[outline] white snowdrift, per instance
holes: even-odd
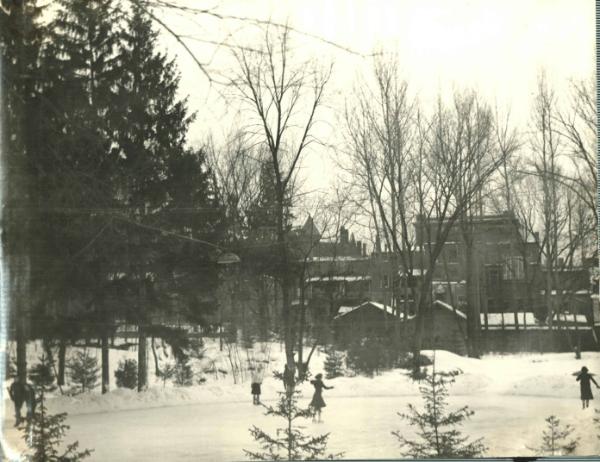
[[[435,351],[436,367],[438,371],[457,370],[462,371],[449,391],[456,396],[493,395],[536,396],[579,399],[579,387],[572,374],[586,364],[592,371],[600,370],[600,353],[584,353],[582,360],[576,361],[571,354],[546,354],[490,355],[479,359],[465,358],[446,351]],[[126,389],[114,389],[103,396],[97,391],[74,396],[55,396],[48,399],[48,406],[51,411],[81,414],[156,407],[182,405],[190,403],[224,403],[251,402],[249,375],[247,371],[234,383],[231,374],[204,374],[205,383],[188,387],[177,387],[170,384],[164,387],[153,378],[148,390],[141,393]],[[415,396],[419,394],[419,384],[410,379],[406,370],[396,369],[371,378],[363,376],[343,377],[325,381],[327,385],[333,385],[334,389],[325,391],[327,397],[359,397],[363,396],[388,397]],[[283,371],[284,355],[280,345],[272,344],[267,358],[261,357],[268,366],[262,386],[262,400],[267,402],[275,400],[283,389],[281,381],[272,376],[273,371]],[[227,370],[226,352],[219,352],[218,345],[207,346],[205,359],[196,363],[196,367],[201,368],[214,361],[222,370]],[[315,352],[311,361],[311,371],[313,375],[323,371],[324,352]],[[313,390],[309,382],[299,387],[303,397],[310,398]],[[131,352],[112,352],[121,356],[135,357]],[[424,351],[423,355],[433,358],[434,351]],[[110,358],[115,368],[119,358]],[[256,348],[264,351],[264,345]]]

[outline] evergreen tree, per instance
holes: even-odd
[[[327,379],[332,379],[338,377],[343,376],[343,353],[338,351],[333,348],[329,348],[326,352],[326,357],[324,363],[324,369]]]
[[[48,413],[45,403],[44,392],[42,387],[36,409],[30,422],[24,430],[24,438],[29,449],[25,455],[25,459],[32,462],[78,462],[91,455],[92,450],[87,449],[83,450],[79,450],[79,444],[77,441],[67,445],[65,450],[61,454],[60,449],[64,447],[63,440],[67,430],[71,428],[63,422],[67,419],[67,413],[52,414]]]
[[[131,299],[128,317],[138,325],[138,390],[145,388],[147,383],[146,340],[155,315],[169,316],[169,310],[177,310],[198,320],[204,310],[212,305],[206,294],[216,286],[216,265],[210,259],[211,243],[219,239],[218,209],[210,172],[206,169],[203,153],[186,148],[186,134],[193,117],[188,114],[186,101],[177,98],[179,78],[174,61],[158,51],[158,35],[146,13],[135,3],[129,13],[120,47],[121,81],[118,90],[118,102],[111,122],[119,153],[117,161],[117,185],[120,207],[125,212],[119,218],[119,229],[123,236],[121,253],[125,258],[123,265]]]
[[[163,364],[162,369],[157,371],[157,376],[162,380],[163,384],[163,388],[165,388],[166,382],[174,377],[176,373],[177,369],[177,364],[170,362]]]
[[[17,354],[16,359],[18,376],[23,382],[27,375],[26,348],[30,319],[27,315],[32,312],[32,306],[38,292],[38,286],[32,282],[32,273],[37,266],[35,258],[38,252],[38,224],[41,220],[40,211],[36,206],[39,198],[36,179],[32,174],[39,139],[38,126],[33,121],[37,112],[41,75],[39,67],[39,55],[46,32],[40,21],[42,9],[36,0],[8,1],[2,0],[0,15],[0,125],[0,141],[2,161],[2,235],[3,257],[7,270],[6,297],[11,323],[16,329]]]
[[[276,406],[266,406],[266,416],[270,415],[283,418],[285,422],[285,427],[278,428],[275,435],[270,435],[255,426],[250,429],[250,433],[259,444],[261,448],[259,452],[249,451],[244,449],[244,453],[253,460],[310,460],[319,459],[325,456],[329,433],[311,437],[303,432],[304,428],[297,423],[298,420],[312,418],[313,412],[310,408],[304,409],[298,407],[299,390],[295,390],[293,393],[279,392],[279,400]],[[326,455],[330,459],[342,457],[342,453]]]
[[[366,337],[364,338],[355,340],[350,345],[347,351],[346,362],[348,367],[359,373],[365,373],[370,377],[391,366],[390,353],[389,348],[382,339],[374,337]]]
[[[193,371],[189,362],[189,357],[186,355],[177,358],[173,375],[174,379],[176,385],[181,386],[191,386],[193,383],[193,378],[194,376]]]
[[[136,389],[137,385],[137,362],[132,359],[128,359],[124,361],[120,361],[117,369],[115,372],[115,377],[117,386],[132,389]]]
[[[454,411],[447,411],[448,385],[454,383],[456,377],[460,372],[456,371],[446,372],[436,372],[434,357],[433,371],[424,378],[425,384],[419,388],[425,405],[424,410],[420,411],[412,404],[408,404],[408,413],[398,413],[400,417],[416,428],[418,439],[406,438],[398,430],[391,433],[397,437],[404,451],[404,456],[419,458],[471,458],[480,456],[487,450],[482,438],[471,441],[458,430],[458,427],[475,413],[466,406]]]
[[[50,25],[51,35],[44,52],[43,67],[46,83],[43,93],[45,104],[41,106],[37,119],[43,131],[42,139],[45,144],[45,155],[37,159],[39,182],[46,192],[45,207],[51,211],[40,232],[47,240],[47,249],[45,271],[54,287],[45,298],[40,319],[48,312],[47,328],[53,328],[52,336],[59,338],[62,344],[81,336],[98,336],[102,343],[102,392],[108,391],[109,373],[108,338],[113,333],[116,304],[105,299],[110,293],[112,276],[120,271],[114,266],[116,251],[114,243],[121,238],[114,230],[109,211],[116,209],[114,184],[116,152],[112,138],[110,123],[116,105],[116,91],[120,78],[117,47],[120,38],[118,28],[121,13],[113,0],[58,0],[56,13]]]
[[[93,390],[96,386],[98,382],[98,373],[100,369],[96,357],[90,356],[87,350],[83,351],[77,351],[74,356],[69,362],[67,367],[70,369],[71,380],[79,386],[82,392]]]
[[[536,454],[554,456],[564,456],[572,454],[576,449],[579,442],[579,438],[570,439],[571,434],[573,433],[574,429],[571,425],[561,426],[560,419],[553,415],[552,415],[545,419],[547,424],[546,429],[543,433],[542,438],[542,445],[536,448],[531,448]]]
[[[46,354],[42,354],[39,359],[39,361],[36,365],[32,367],[29,373],[29,378],[38,389],[43,389],[46,391],[52,391],[56,388],[55,384],[55,378],[51,360]]]

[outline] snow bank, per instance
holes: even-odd
[[[47,404],[51,412],[67,412],[71,414],[84,414],[167,406],[184,405],[191,403],[225,403],[250,402],[250,368],[260,364],[266,368],[262,388],[262,400],[267,402],[276,400],[283,389],[281,381],[273,377],[273,371],[283,372],[285,357],[282,345],[277,343],[255,344],[251,350],[238,347],[236,352],[225,348],[221,352],[217,341],[207,340],[204,349],[203,358],[191,361],[197,373],[196,379],[202,378],[204,383],[187,387],[178,387],[168,383],[166,387],[153,375],[154,363],[151,357],[149,363],[149,389],[141,394],[133,390],[114,388],[114,372],[120,360],[137,357],[137,351],[111,350],[111,382],[113,389],[105,395],[100,394],[99,388],[91,392],[74,396],[49,396]],[[582,359],[577,362],[570,353],[546,354],[487,355],[480,359],[462,357],[446,351],[428,350],[423,355],[435,360],[437,371],[462,370],[449,390],[450,394],[457,396],[493,395],[579,398],[579,387],[573,374],[585,364],[593,372],[600,373],[600,352],[585,352]],[[325,397],[387,397],[418,396],[420,384],[409,378],[407,370],[395,369],[370,378],[365,376],[343,377],[324,381],[334,389],[325,391]],[[311,357],[310,368],[313,375],[322,371],[326,354],[317,348]],[[171,360],[166,349],[158,346],[157,351],[159,366]],[[310,399],[314,390],[309,382],[299,385],[303,398]],[[231,357],[240,366],[236,374],[232,374]],[[304,353],[305,360],[309,353],[307,348]]]

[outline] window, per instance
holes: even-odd
[[[448,263],[457,263],[458,261],[458,246],[455,244],[446,244],[444,250],[445,255]]]
[[[507,257],[505,261],[504,270],[504,280],[524,280],[524,262],[522,257],[518,256],[514,256],[512,257]]]
[[[389,275],[385,274],[386,275],[383,275],[381,283],[381,288],[387,289],[390,285],[390,282]]]

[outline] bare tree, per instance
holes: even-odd
[[[235,242],[248,236],[248,212],[256,202],[259,195],[260,184],[259,179],[261,163],[264,159],[264,153],[258,152],[248,139],[243,130],[239,129],[230,133],[222,144],[217,146],[211,138],[207,144],[207,155],[208,161],[220,187],[218,192],[221,196],[220,203],[224,204],[226,217],[228,225],[227,229],[230,234],[229,241]]]
[[[409,95],[408,86],[400,77],[397,61],[380,57],[375,60],[373,85],[361,84],[356,92],[357,105],[346,108],[346,131],[350,149],[348,162],[341,166],[352,175],[350,181],[357,190],[365,213],[371,218],[375,232],[376,252],[382,240],[389,254],[391,270],[389,303],[398,316],[395,333],[399,334],[400,309],[407,316],[409,295],[408,284],[401,286],[398,274],[401,268],[405,283],[411,278],[415,267],[412,225],[420,211],[416,198],[417,188],[414,181],[418,166],[414,154],[416,147],[417,123],[419,115],[416,103]],[[400,298],[404,301],[402,309],[398,304]],[[405,294],[400,296],[401,288]]]
[[[544,295],[547,320],[551,325],[555,309],[553,302],[552,291],[556,281],[555,271],[558,267],[561,254],[561,235],[566,231],[567,223],[567,215],[564,191],[564,183],[559,180],[564,175],[560,160],[564,140],[559,131],[557,97],[552,88],[550,88],[543,73],[538,78],[538,86],[533,109],[530,142],[532,157],[530,163],[530,174],[535,178],[533,186],[535,191],[536,205],[533,209],[541,212],[536,216],[538,224],[541,229],[540,251],[544,260]]]
[[[412,289],[416,316],[413,349],[416,367],[418,355],[422,345],[426,318],[431,300],[431,287],[435,268],[451,229],[456,225],[467,222],[467,218],[480,211],[484,186],[500,167],[513,149],[500,149],[494,139],[494,118],[489,108],[479,100],[475,93],[456,94],[449,107],[439,99],[432,117],[425,118],[415,102],[408,97],[407,85],[399,77],[398,67],[394,62],[376,61],[374,90],[358,90],[357,105],[346,110],[346,131],[349,148],[347,169],[365,198],[364,210],[372,217],[377,236],[381,234],[392,254],[393,278],[400,267],[409,280],[418,272],[419,284]],[[477,355],[477,335],[479,327],[479,305],[473,302],[468,311],[469,338],[473,340],[472,354]],[[408,290],[404,286],[404,300],[408,299]]]
[[[569,183],[574,186],[573,190],[589,208],[589,213],[593,213],[596,229],[598,225],[597,194],[597,125],[596,88],[596,78],[592,79],[571,82],[571,91],[569,97],[571,104],[570,109],[558,111],[558,130],[564,138],[567,152],[572,162],[573,174],[568,175],[573,181]]]
[[[259,140],[269,154],[269,164],[275,183],[275,196],[276,238],[279,254],[277,266],[282,296],[282,316],[287,367],[291,373],[295,372],[294,352],[296,335],[291,314],[291,291],[294,285],[289,244],[290,226],[288,208],[289,193],[297,176],[301,160],[307,149],[316,140],[313,133],[318,111],[323,102],[324,90],[332,71],[321,72],[309,63],[295,64],[292,60],[289,29],[278,30],[266,29],[263,46],[258,50],[238,49],[233,52],[238,64],[238,71],[230,82],[243,103],[249,110],[249,117],[253,124],[248,126],[248,135]]]

